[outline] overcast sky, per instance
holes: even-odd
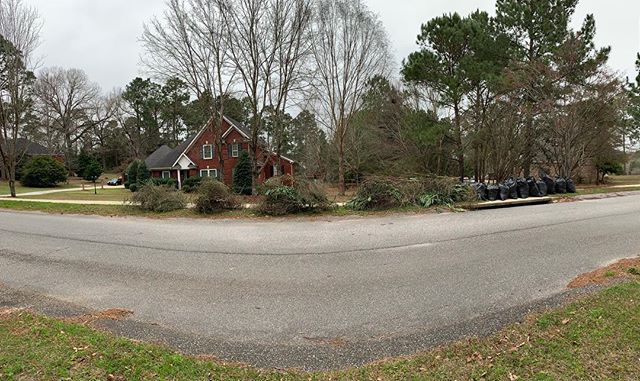
[[[155,15],[162,15],[165,0],[23,0],[38,9],[44,21],[42,35],[43,41],[39,54],[43,59],[43,66],[57,66],[82,69],[106,91],[123,87],[133,78],[145,74],[140,72],[139,61],[141,50],[138,40],[141,34],[143,23]],[[598,29],[596,41],[599,46],[612,45],[610,66],[625,76],[635,77],[634,66],[636,52],[640,51],[640,2],[636,0],[581,0],[573,23],[578,28],[587,13],[595,14]],[[421,24],[436,16],[456,11],[464,15],[478,8],[493,13],[495,0],[365,0],[372,10],[378,14],[388,31],[399,68],[401,60],[416,48],[415,41]]]

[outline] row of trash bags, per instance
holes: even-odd
[[[498,184],[487,185],[483,183],[473,185],[479,199],[485,201],[490,201],[514,199],[525,199],[531,197],[544,197],[548,195],[557,194],[576,193],[576,187],[574,181],[570,179],[565,179],[561,177],[555,179],[544,174],[541,179],[537,180],[533,177],[526,178],[511,178],[502,183]]]

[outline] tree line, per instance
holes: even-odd
[[[18,137],[27,137],[65,155],[67,168],[73,172],[80,151],[98,156],[105,168],[117,168],[135,158],[142,159],[162,144],[174,146],[207,124],[215,136],[216,152],[222,152],[223,114],[243,123],[250,129],[250,156],[253,185],[266,160],[258,155],[268,151],[293,158],[308,177],[334,182],[344,191],[347,184],[375,174],[411,176],[433,175],[502,180],[514,175],[530,176],[543,169],[568,178],[578,178],[582,166],[590,163],[605,171],[627,161],[624,156],[640,137],[640,77],[629,83],[607,67],[610,48],[595,46],[596,22],[590,14],[577,31],[570,27],[579,0],[497,0],[494,17],[480,10],[464,16],[453,12],[426,21],[419,29],[416,50],[403,60],[398,74],[392,62],[388,36],[379,18],[360,0],[168,0],[163,14],[146,22],[141,40],[144,51],[141,64],[151,79],[135,78],[122,90],[106,94],[79,69],[49,68],[36,70],[34,52],[38,45],[41,22],[36,10],[14,0],[0,3],[0,32],[2,36],[0,78],[2,95],[0,153],[10,175],[19,155],[10,145]]]

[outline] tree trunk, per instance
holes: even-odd
[[[13,199],[17,197],[16,188],[16,171],[15,164],[10,164],[6,166],[8,178],[8,182],[10,191],[10,195]]]
[[[343,139],[340,139],[338,146],[338,181],[339,195],[344,196],[346,191],[345,180],[345,167],[344,150],[344,146]]]
[[[458,165],[458,170],[461,183],[464,182],[465,175],[464,156],[464,148],[462,140],[461,120],[459,104],[454,104],[454,122],[456,130],[456,146]]]
[[[65,136],[65,165],[66,165],[69,176],[73,176],[71,161],[72,159],[72,145],[71,136],[67,134]]]

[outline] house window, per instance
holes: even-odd
[[[214,153],[213,145],[212,145],[206,144],[208,145],[203,145],[202,150],[202,155],[203,159],[208,160],[213,159]]]
[[[279,169],[278,165],[273,165],[273,176],[275,177],[280,175],[279,173]]]
[[[200,177],[206,177],[217,178],[217,169],[204,169],[200,170]]]
[[[231,155],[234,159],[235,158],[239,157],[240,145],[241,144],[235,143],[231,145]]]
[[[167,179],[171,178],[171,174],[170,171],[162,171],[162,179]]]

